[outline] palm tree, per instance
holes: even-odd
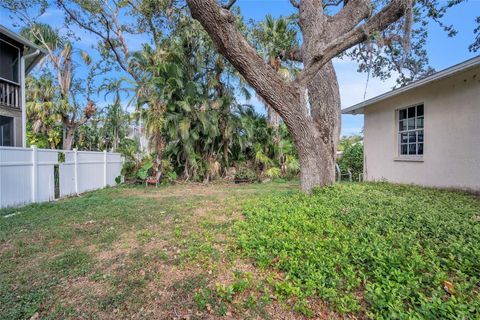
[[[253,31],[253,36],[256,41],[260,51],[273,69],[279,73],[285,78],[291,78],[294,66],[292,65],[283,65],[280,56],[284,53],[292,50],[298,46],[297,32],[293,26],[294,20],[292,17],[285,17],[281,16],[275,20],[271,15],[267,15],[264,21],[260,23]],[[267,122],[268,126],[274,128],[274,132],[276,132],[280,123],[280,117],[274,110],[259,97],[257,98],[264,103],[267,113]],[[278,143],[278,134],[275,137]]]
[[[58,129],[58,124],[61,120],[60,115],[58,112],[59,105],[57,93],[52,79],[48,74],[44,74],[40,78],[36,79],[32,77],[27,78],[28,97],[26,106],[27,110],[27,118],[31,125],[34,133],[41,133],[46,135],[51,149],[55,149],[59,143],[61,138],[61,134]]]
[[[129,116],[123,111],[120,104],[120,100],[116,99],[113,104],[107,105],[103,110],[104,117],[103,118],[103,125],[101,129],[101,134],[106,143],[105,144],[106,148],[110,147],[113,152],[117,151],[120,141],[127,135],[128,123]]]
[[[35,23],[21,31],[22,35],[30,40],[46,49],[48,59],[51,64],[56,75],[56,83],[58,86],[58,91],[60,104],[57,110],[61,117],[65,131],[65,135],[63,141],[63,149],[67,150],[71,149],[74,141],[75,133],[78,127],[86,122],[96,111],[95,104],[90,101],[86,101],[83,111],[76,96],[76,90],[72,85],[74,76],[73,49],[72,43],[60,37],[56,31],[51,26],[41,23]],[[80,55],[87,66],[91,64],[91,59],[86,52],[81,51]]]

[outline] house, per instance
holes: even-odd
[[[26,147],[26,126],[25,77],[44,56],[46,52],[34,44],[0,25],[0,146]]]
[[[384,181],[444,188],[462,189],[480,192],[480,56],[474,58],[453,66],[420,80],[342,110],[342,114],[364,114],[364,179],[368,181]]]

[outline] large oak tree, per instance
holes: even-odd
[[[292,5],[298,10],[299,24],[302,35],[302,45],[299,49],[284,53],[281,58],[294,60],[303,63],[303,70],[295,80],[289,81],[281,77],[269,63],[260,56],[237,28],[235,16],[230,10],[235,0],[222,5],[215,0],[187,0],[192,16],[200,22],[212,39],[218,50],[239,72],[263,100],[279,114],[287,126],[294,140],[301,166],[301,188],[309,193],[314,187],[331,184],[335,178],[335,158],[340,129],[340,104],[339,87],[331,59],[345,53],[352,53],[349,49],[360,46],[380,38],[390,49],[376,52],[383,54],[387,51],[397,55],[397,59],[383,60],[394,62],[400,72],[406,59],[398,58],[398,43],[408,52],[410,44],[410,34],[414,17],[422,11],[427,13],[423,16],[423,23],[428,18],[438,21],[449,7],[462,1],[451,1],[441,6],[438,1],[420,1],[404,0],[382,1],[360,0],[341,1],[311,0],[291,0]],[[452,27],[442,25],[447,31]]]

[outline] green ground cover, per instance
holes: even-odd
[[[274,195],[258,200],[249,201],[245,207],[245,220],[237,225],[237,233],[242,249],[262,267],[278,269],[283,275],[282,280],[274,283],[278,296],[286,298],[298,297],[297,308],[307,314],[311,313],[307,298],[318,296],[339,312],[357,314],[371,318],[396,319],[400,318],[443,319],[480,319],[480,200],[470,195],[408,186],[399,186],[383,183],[373,184],[342,184],[319,190],[312,197],[300,194]]]
[[[321,319],[362,318],[437,318],[474,319],[480,317],[479,279],[480,271],[480,200],[467,194],[388,184],[341,184],[318,191],[312,196],[301,195],[295,183],[277,183],[235,185],[223,184],[192,184],[153,188],[120,187],[103,190],[56,202],[0,211],[0,319],[76,319],[80,318],[99,319],[140,318],[187,319],[221,318],[236,319],[302,319],[306,315]]]

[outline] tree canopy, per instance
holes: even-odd
[[[49,147],[120,150],[128,155],[137,169],[148,161],[152,162],[150,173],[160,178],[174,174],[187,180],[209,180],[228,173],[231,168],[251,167],[260,176],[296,175],[299,169],[302,187],[309,192],[314,186],[333,182],[340,126],[340,99],[337,78],[332,62],[333,57],[358,62],[358,71],[382,79],[396,77],[398,87],[434,72],[430,65],[426,49],[430,24],[435,24],[452,37],[456,32],[455,27],[444,23],[444,14],[464,1],[407,0],[379,1],[360,0],[338,1],[290,0],[294,14],[277,17],[268,15],[261,21],[246,21],[242,16],[242,2],[210,0],[130,0],[126,1],[94,0],[5,0],[0,5],[10,12],[14,26],[22,30],[22,34],[47,50],[48,55],[40,70],[29,79],[29,141]],[[60,12],[64,20],[62,27],[37,22],[49,10]],[[266,115],[257,114],[249,103],[253,94],[264,104]],[[480,30],[477,25],[469,50],[478,51]],[[92,48],[86,49],[82,45],[81,32],[93,38]],[[109,97],[109,103],[101,103],[99,97]],[[142,154],[142,138],[148,141]]]

